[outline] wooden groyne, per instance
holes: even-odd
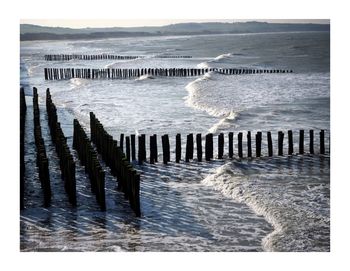
[[[24,88],[20,88],[20,209],[24,209],[24,182],[25,164],[24,153],[24,149],[25,143],[24,145],[25,127],[25,120],[27,108],[25,98]]]
[[[225,68],[207,68],[203,69],[195,68],[148,68],[126,69],[109,69],[111,68],[103,69],[81,68],[44,68],[44,74],[45,80],[66,80],[74,78],[89,79],[124,79],[135,78],[146,75],[157,77],[190,77],[203,75],[208,72],[214,72],[226,75],[235,75],[258,74],[279,74],[292,73],[292,70],[280,69],[247,69]]]
[[[287,145],[284,140],[284,132],[278,131],[276,138],[277,143],[274,150],[273,145],[273,134],[269,130],[264,138],[265,142],[263,146],[263,132],[258,131],[253,138],[251,131],[247,131],[246,135],[247,141],[243,140],[244,136],[243,132],[237,132],[236,142],[234,142],[234,133],[230,132],[226,137],[223,132],[214,137],[212,133],[207,134],[202,138],[202,134],[196,134],[194,139],[194,134],[189,134],[183,137],[181,134],[177,134],[174,141],[175,145],[172,151],[170,147],[168,134],[158,136],[155,134],[150,136],[146,143],[146,135],[142,133],[139,137],[138,146],[138,163],[142,164],[147,161],[152,164],[156,163],[158,159],[157,138],[161,138],[161,148],[163,152],[163,164],[171,163],[170,153],[175,153],[175,162],[178,163],[182,160],[188,163],[196,157],[198,162],[202,162],[203,156],[203,145],[204,149],[205,161],[210,161],[215,158],[219,159],[223,159],[227,158],[231,159],[235,157],[241,158],[248,158],[271,157],[275,155],[284,156],[284,149],[288,148],[287,155],[301,155],[306,154],[310,155],[317,154],[322,155],[326,154],[325,141],[325,131],[320,129],[319,136],[319,149],[317,153],[315,151],[314,136],[314,130],[309,130],[310,138],[308,149],[306,151],[305,146],[304,130],[299,130],[297,136],[300,142],[296,143],[293,140],[293,130],[288,130],[288,140]],[[182,158],[183,154],[181,148],[182,145],[181,138],[185,138],[185,154]],[[214,142],[216,142],[217,150],[214,152]],[[130,148],[135,149],[135,141]],[[136,160],[135,156],[132,156],[132,160]],[[267,149],[263,150],[264,145]],[[149,155],[146,154],[148,149]],[[253,153],[253,146],[255,150]],[[195,155],[195,148],[197,153]],[[134,137],[135,135],[129,136]]]
[[[141,58],[145,58],[145,56],[137,55],[132,56],[130,55],[122,55],[100,54],[89,55],[79,54],[48,54],[43,57],[47,61],[60,61],[81,60],[127,60]],[[192,58],[192,56],[176,55],[156,55],[152,57],[155,58],[172,58],[170,59],[179,58]]]
[[[33,91],[33,104],[34,126],[34,133],[36,149],[37,154],[36,159],[36,163],[39,173],[39,178],[44,195],[44,206],[49,208],[51,200],[51,191],[49,171],[49,163],[47,158],[45,145],[42,136],[40,121],[40,114],[38,102],[38,97],[37,90],[34,86]]]
[[[134,146],[130,148],[130,143],[134,144],[136,140],[129,140],[129,138],[134,138],[136,136],[126,137],[126,147],[125,149],[128,154],[126,156],[123,152],[123,142],[118,146],[117,140],[114,140],[112,136],[108,134],[101,123],[96,117],[93,112],[90,112],[90,120],[91,140],[95,145],[97,150],[101,155],[107,166],[110,167],[112,175],[117,176],[118,186],[118,190],[124,192],[125,198],[129,200],[130,206],[137,216],[141,216],[140,203],[140,176],[130,162],[130,158],[134,158],[135,154],[130,156],[130,149],[135,150]],[[122,140],[125,137],[121,136]]]
[[[84,130],[77,119],[74,119],[73,145],[73,147],[77,152],[80,160],[85,169],[89,176],[91,187],[91,191],[96,195],[96,199],[102,211],[106,211],[105,194],[105,173],[100,163],[99,164],[98,156]]]
[[[64,182],[65,191],[68,195],[69,202],[75,207],[77,202],[76,197],[76,184],[75,163],[73,157],[67,144],[67,140],[58,121],[57,114],[57,109],[52,100],[49,88],[46,91],[46,106],[48,118],[48,122],[51,136],[53,142],[55,146],[56,152],[59,158],[60,169],[61,171],[61,176]]]

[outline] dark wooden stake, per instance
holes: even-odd
[[[202,162],[202,139],[201,134],[197,134],[196,137],[197,154],[197,158],[198,162]]]
[[[278,134],[278,154],[279,156],[283,156],[283,143],[284,133],[281,131],[279,131]]]
[[[233,132],[229,132],[228,137],[229,135],[229,158],[232,158],[233,156]]]
[[[272,157],[273,155],[273,151],[272,138],[270,130],[269,132],[267,132],[268,148],[268,153],[269,157]]]
[[[222,133],[221,132],[218,136],[218,159],[222,159],[223,158],[224,148],[224,134]]]
[[[206,135],[205,150],[205,157],[206,161],[210,161],[213,157],[213,133],[212,135],[211,133]]]
[[[314,154],[314,130],[310,130],[309,133],[310,142],[309,146],[309,150],[310,154]]]
[[[252,153],[251,138],[251,133],[249,130],[247,133],[247,155],[248,157],[252,157]]]
[[[135,148],[135,135],[133,134],[129,137],[131,137],[131,156],[133,161],[136,160],[136,156],[135,151],[136,153]]]
[[[242,136],[243,136],[242,132],[239,132],[238,135],[238,155],[241,159],[243,157],[243,153],[242,142]]]
[[[189,134],[187,135],[186,148],[185,161],[188,162],[189,162],[190,159],[193,159],[193,134]]]
[[[324,155],[325,153],[325,147],[324,134],[324,130],[321,130],[320,133],[320,154]]]
[[[260,157],[261,155],[261,148],[262,136],[262,132],[257,132],[256,137],[256,157]]]
[[[299,154],[304,154],[304,130],[300,130],[299,133]]]
[[[176,163],[179,163],[181,159],[181,134],[177,134],[176,137]]]
[[[293,146],[293,134],[292,130],[288,130],[288,155],[292,155],[294,151]]]

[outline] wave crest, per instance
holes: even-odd
[[[135,79],[135,81],[139,81],[151,79],[155,79],[156,78],[148,74],[146,74],[139,77],[140,78]]]

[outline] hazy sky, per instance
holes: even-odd
[[[150,19],[132,20],[106,20],[104,19],[94,20],[78,19],[80,20],[57,19],[51,19],[47,20],[43,19],[22,19],[20,24],[33,24],[45,26],[55,26],[76,28],[95,27],[123,27],[146,26],[158,26],[172,24],[176,23],[193,22],[235,22],[258,21],[264,22],[285,23],[314,23],[329,24],[329,20],[319,19],[264,19],[248,19],[250,20],[242,19],[179,19],[158,19],[154,20]]]

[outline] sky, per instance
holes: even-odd
[[[21,24],[32,24],[44,26],[59,27],[81,28],[92,27],[125,27],[148,26],[159,26],[173,24],[177,23],[194,22],[224,22],[228,23],[237,22],[256,21],[274,23],[306,23],[329,24],[329,20],[323,19],[248,19],[250,20],[244,19],[155,19],[143,19],[137,20],[133,19],[114,20],[99,19],[93,20],[81,19],[77,20],[61,19],[21,19]]]

